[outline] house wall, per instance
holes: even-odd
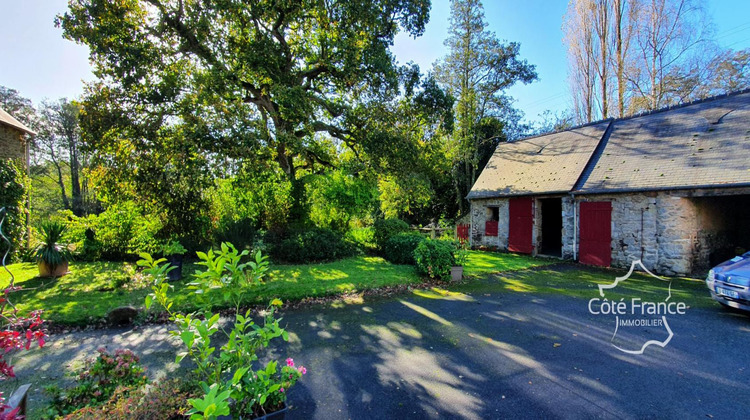
[[[635,193],[633,194],[603,195],[578,197],[577,201],[610,201],[612,205],[612,240],[611,244],[612,254],[612,267],[629,268],[632,262],[640,259],[645,267],[657,273],[668,275],[689,275],[693,270],[695,244],[700,230],[696,206],[689,198],[669,193]]]
[[[479,199],[471,201],[471,245],[474,247],[484,246],[496,248],[503,251],[507,250],[509,229],[509,204],[508,199],[497,198],[493,199]],[[497,206],[499,215],[498,228],[498,237],[488,237],[484,235],[485,227],[485,222],[489,219],[490,215],[488,208]]]
[[[666,275],[686,275],[701,267],[700,261],[701,238],[706,236],[703,230],[705,222],[701,222],[700,208],[693,199],[684,193],[642,193],[576,196],[575,199],[569,196],[562,197],[563,239],[562,257],[566,259],[576,259],[579,253],[580,201],[610,201],[612,205],[612,267],[630,268],[632,261],[640,259],[647,269]],[[496,247],[500,250],[507,250],[509,225],[508,199],[483,199],[471,201],[471,232],[472,246]],[[484,227],[489,215],[487,208],[493,206],[499,207],[498,237],[484,237]],[[535,204],[534,215],[533,243],[539,248],[541,219],[540,206]]]
[[[9,158],[21,160],[26,165],[26,151],[24,133],[18,130],[0,123],[0,159],[4,160]]]

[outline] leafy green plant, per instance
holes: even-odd
[[[419,244],[414,252],[414,256],[419,274],[429,276],[430,278],[445,279],[450,276],[451,267],[455,265],[454,248],[452,243],[445,241],[427,239]]]
[[[171,240],[164,244],[161,249],[162,253],[164,257],[175,255],[183,255],[188,251],[180,242],[175,240]]]
[[[0,159],[0,207],[6,208],[5,219],[3,226],[3,233],[8,238],[10,243],[4,241],[0,241],[0,255],[4,255],[6,251],[10,251],[6,262],[18,261],[20,246],[23,242],[25,231],[25,218],[26,214],[25,203],[26,194],[29,188],[29,181],[20,162],[12,159]],[[9,246],[13,243],[13,247]]]
[[[384,258],[390,262],[396,264],[415,264],[414,256],[414,252],[417,247],[425,238],[421,235],[417,233],[401,233],[389,238],[386,242],[382,253]]]
[[[129,350],[119,349],[113,354],[108,353],[105,348],[99,348],[97,357],[86,361],[83,367],[75,373],[76,385],[63,391],[59,388],[54,386],[48,387],[44,390],[51,396],[51,401],[46,415],[50,418],[68,414],[87,406],[92,407],[101,405],[108,401],[118,387],[138,388],[148,382],[138,357]]]
[[[388,239],[398,234],[410,231],[409,230],[409,225],[405,222],[399,219],[392,218],[390,219],[380,219],[376,220],[373,226],[374,230],[373,239],[379,250],[383,250]]]
[[[454,254],[455,264],[458,266],[465,266],[468,260],[469,253],[468,250],[468,241],[464,240],[454,241],[454,247],[455,249]]]
[[[172,311],[173,300],[168,296],[171,287],[166,283],[166,273],[158,261],[144,254],[138,264],[145,267],[144,272],[153,279],[152,292],[146,299],[146,307],[150,308],[153,302],[158,302],[166,311],[178,330],[170,332],[182,340],[185,350],[177,354],[176,359],[178,363],[187,356],[196,364],[195,372],[204,391],[204,396],[190,401],[193,408],[190,412],[191,418],[200,419],[204,418],[211,419],[226,412],[238,418],[264,411],[270,402],[282,401],[286,397],[281,389],[268,385],[270,380],[282,381],[281,376],[266,375],[251,372],[252,364],[258,360],[257,352],[266,347],[273,338],[281,337],[288,341],[288,334],[279,324],[280,320],[275,315],[276,309],[283,303],[275,298],[265,311],[262,326],[252,320],[251,311],[240,314],[242,298],[247,289],[261,283],[268,269],[266,258],[259,251],[255,253],[253,261],[241,262],[250,253],[245,250],[240,252],[231,243],[223,243],[219,249],[197,254],[204,269],[196,274],[197,281],[190,285],[195,291],[203,310],[200,315],[195,313],[181,314]],[[231,303],[235,309],[234,323],[227,330],[219,324],[219,314],[210,312],[210,307],[220,298],[222,303]],[[216,345],[212,343],[212,337],[221,331],[226,337],[226,342],[217,353]],[[287,372],[287,379],[293,379],[295,374]]]
[[[56,221],[47,221],[41,224],[41,229],[43,240],[37,247],[35,251],[35,257],[37,261],[47,264],[53,270],[65,262],[69,261],[71,256],[70,252],[66,246],[59,243],[67,227],[64,223]]]
[[[268,235],[269,250],[274,261],[281,261],[293,263],[301,263],[327,261],[335,260],[354,255],[356,250],[354,246],[345,241],[341,235],[329,229],[321,228],[316,228],[290,232],[285,237],[272,234]]]
[[[194,407],[186,413],[190,415],[190,420],[207,419],[215,419],[219,416],[225,416],[230,414],[229,404],[230,390],[225,390],[221,391],[219,384],[215,383],[204,389],[205,395],[201,398],[189,399],[188,402]]]

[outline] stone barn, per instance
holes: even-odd
[[[12,159],[22,161],[28,168],[29,158],[29,145],[27,139],[27,135],[34,135],[35,133],[0,107],[0,160]]]
[[[602,121],[567,130],[500,144],[468,195],[471,205],[471,241],[473,246],[486,246],[521,253],[553,256],[601,266],[629,267],[633,260],[640,259],[649,270],[668,275],[702,274],[715,264],[750,249],[750,159],[750,93],[745,91],[622,119]]]

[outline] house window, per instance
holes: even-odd
[[[499,207],[487,207],[487,220],[485,224],[485,236],[494,236],[494,237],[498,236]]]

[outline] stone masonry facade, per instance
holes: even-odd
[[[692,198],[685,194],[673,192],[643,193],[575,196],[575,200],[570,196],[562,196],[562,258],[572,259],[578,255],[578,243],[580,235],[575,234],[580,225],[578,208],[581,201],[608,201],[612,203],[611,226],[612,267],[629,268],[632,261],[640,259],[647,269],[666,275],[684,275],[693,273],[697,270],[704,270],[707,265],[706,258],[700,251],[709,245],[704,243],[712,236],[707,235],[698,213],[700,209]],[[471,200],[471,237],[473,246],[495,247],[500,250],[507,250],[509,226],[508,198]],[[490,207],[498,207],[498,237],[488,237],[484,235],[485,223],[492,214]],[[537,203],[534,213],[533,243],[536,251],[541,246],[541,213]]]
[[[21,131],[3,124],[0,124],[0,160],[5,160],[9,158],[19,160],[26,164],[26,155],[25,134]]]

